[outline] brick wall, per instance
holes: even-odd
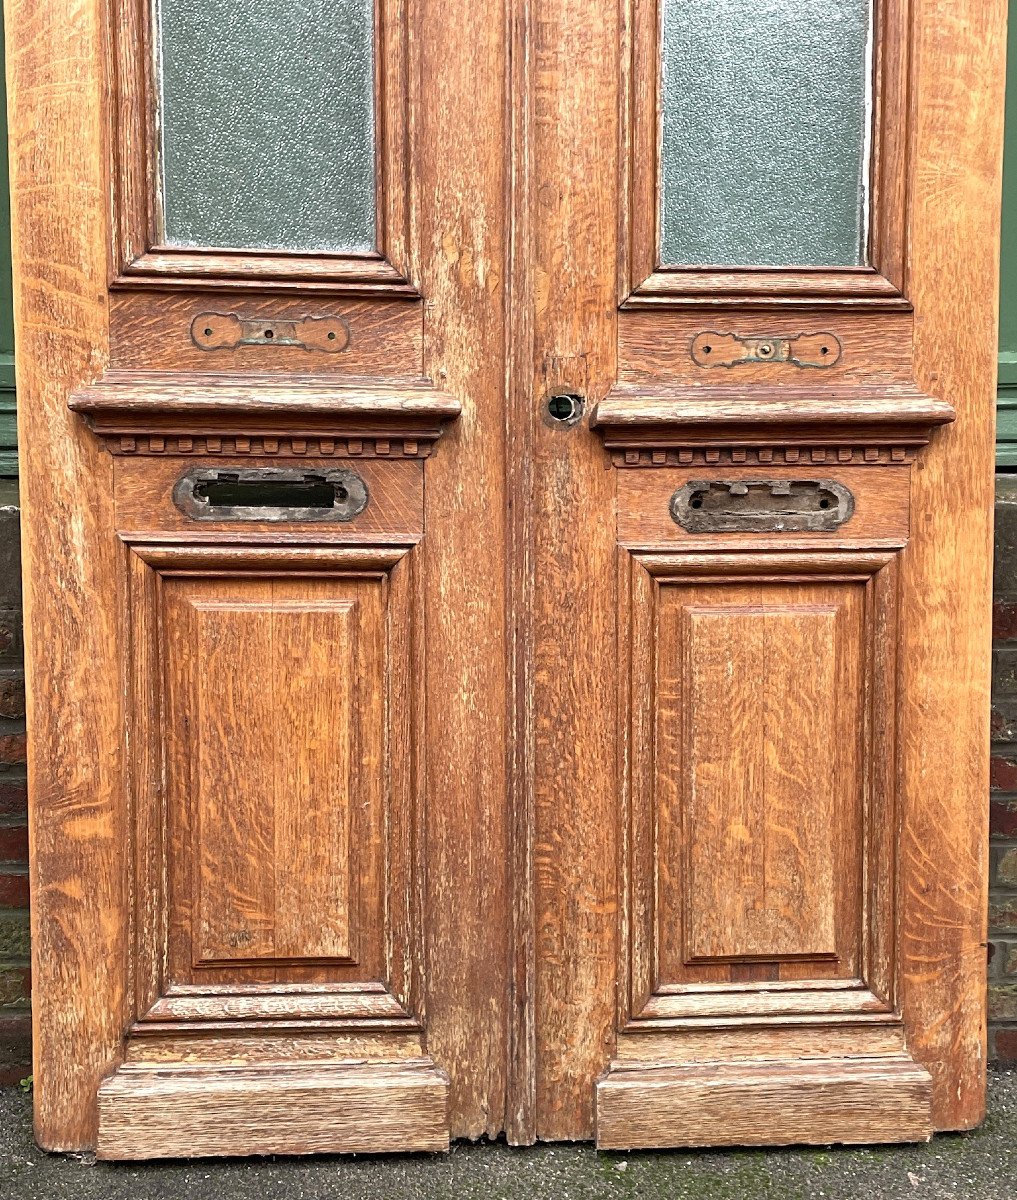
[[[0,1084],[15,1082],[30,1072],[30,1046],[27,839],[25,782],[24,683],[21,631],[20,556],[16,494],[10,481],[0,479]],[[991,787],[988,999],[989,1005],[989,1057],[1017,1063],[1017,476],[997,476]]]
[[[28,856],[25,767],[24,680],[21,629],[20,549],[16,482],[0,478],[0,1084],[16,1082],[30,1072],[30,989],[27,862]]]
[[[989,996],[989,1057],[1017,1063],[1017,475],[997,477],[994,581],[992,751],[990,782]]]

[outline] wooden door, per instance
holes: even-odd
[[[103,1157],[444,1149],[451,1138],[594,1139],[606,1147],[921,1139],[982,1117],[993,329],[1003,5],[851,0],[757,6],[721,0],[359,0],[298,4],[8,0],[7,17],[29,672],[36,1138],[50,1150],[96,1147]]]
[[[529,183],[517,206],[527,223],[520,287],[536,300],[515,407],[563,392],[584,398],[580,423],[533,421],[517,473],[534,491],[518,523],[527,552],[516,587],[531,587],[522,660],[531,700],[524,813],[535,831],[528,849],[527,940],[516,942],[532,990],[523,1127],[540,1138],[596,1137],[602,1147],[917,1139],[979,1121],[982,1112],[986,722],[997,154],[999,11],[921,3],[727,3],[720,0],[640,0],[599,6],[567,1],[534,6],[529,104],[514,126]]]

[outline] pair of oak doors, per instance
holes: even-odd
[[[1004,9],[993,0],[306,0],[288,5],[258,0],[8,0],[7,19],[29,690],[37,1139],[113,1157],[443,1149],[451,1138],[594,1139],[603,1147],[917,1140],[982,1117],[992,405]]]

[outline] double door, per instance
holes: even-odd
[[[451,1138],[594,1139],[604,1147],[918,1140],[982,1115],[987,653],[1000,5],[853,0],[758,5],[717,0],[390,0],[87,4],[11,3],[9,38],[31,728],[37,1135],[42,1145],[115,1157],[442,1149]]]

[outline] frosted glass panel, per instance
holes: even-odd
[[[158,0],[161,91],[160,113],[165,239],[170,245],[309,251],[367,251],[375,244],[373,0]]]
[[[661,260],[669,265],[857,265],[864,261],[867,200],[871,0],[663,0],[661,218]]]

